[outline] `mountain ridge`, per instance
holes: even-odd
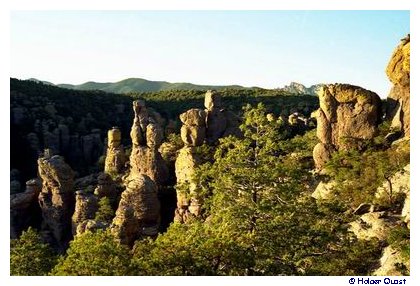
[[[136,78],[132,77],[115,82],[100,82],[90,81],[80,84],[70,84],[64,83],[58,84],[54,84],[50,82],[41,80],[34,78],[29,78],[28,80],[49,85],[51,85],[63,88],[78,90],[100,90],[106,92],[125,94],[133,92],[155,92],[169,90],[219,90],[229,88],[239,89],[258,88],[260,87],[246,87],[239,85],[208,85],[196,84],[185,82],[176,82],[174,83],[166,81],[153,81],[141,78]],[[295,82],[291,82],[290,85],[287,85],[282,88],[275,88],[277,89],[286,91],[295,94],[305,94],[316,95],[315,88],[320,85],[313,85],[307,89],[304,85]]]

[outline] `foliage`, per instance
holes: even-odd
[[[99,201],[98,205],[99,205],[98,209],[96,212],[95,216],[95,220],[98,221],[105,223],[111,223],[113,218],[115,214],[113,208],[111,207],[111,203],[109,198],[107,197],[102,197]]]
[[[354,207],[364,202],[373,202],[375,193],[378,187],[385,182],[389,183],[388,204],[391,207],[395,201],[395,194],[392,190],[392,184],[391,179],[392,175],[401,170],[409,163],[409,148],[396,145],[384,150],[369,149],[363,152],[355,150],[341,151],[333,154],[332,158],[327,164],[326,169],[329,176],[338,183],[336,189],[338,199],[348,205]]]
[[[241,275],[249,262],[249,253],[224,232],[217,232],[208,224],[197,221],[191,221],[187,224],[173,223],[169,228],[165,234],[161,234],[155,241],[151,240],[145,240],[139,241],[134,245],[132,264],[135,275],[219,275],[223,274],[228,275]]]
[[[396,226],[396,227],[392,229],[387,239],[387,243],[400,252],[403,258],[404,259],[409,260],[410,252],[410,230],[405,226]]]
[[[31,227],[22,233],[19,239],[15,239],[11,240],[10,261],[10,275],[38,276],[47,274],[55,264],[57,258],[48,245],[43,242],[39,234]]]
[[[99,230],[95,232],[86,232],[80,235],[76,236],[74,240],[70,242],[70,246],[64,256],[60,257],[59,261],[51,273],[53,275],[82,275],[86,276],[101,275],[111,276],[114,275],[130,275],[130,270],[129,266],[131,257],[129,249],[125,246],[116,241],[109,231]]]
[[[286,275],[367,274],[381,249],[376,245],[368,246],[357,242],[349,235],[345,226],[348,219],[341,213],[324,206],[320,207],[308,194],[306,184],[310,177],[309,170],[303,162],[280,154],[289,147],[286,143],[279,144],[285,135],[279,122],[267,121],[266,110],[262,104],[255,108],[245,107],[244,122],[241,128],[244,133],[244,139],[230,137],[220,140],[220,145],[216,147],[212,164],[208,163],[202,165],[196,172],[196,178],[199,195],[206,198],[205,205],[207,218],[205,222],[191,221],[186,224],[173,223],[166,233],[161,235],[154,241],[138,241],[134,250],[133,266],[138,274],[153,275]],[[312,143],[303,144],[299,138],[294,141],[300,144],[302,152]]]

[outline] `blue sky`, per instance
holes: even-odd
[[[374,91],[386,98],[390,86],[384,71],[393,50],[401,38],[410,32],[408,11],[112,11],[16,11],[11,13],[11,76],[23,79],[32,77],[53,82],[78,84],[88,81],[116,81],[130,77],[138,77],[154,80],[164,80],[172,82],[190,82],[200,84],[235,84],[270,88],[281,87],[293,80],[308,85],[339,82],[355,84]]]

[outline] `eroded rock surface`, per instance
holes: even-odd
[[[138,175],[127,183],[126,190],[122,193],[120,202],[114,219],[112,223],[111,230],[116,237],[123,243],[132,246],[135,240],[136,240],[143,236],[155,236],[158,232],[160,216],[160,204],[157,195],[157,184],[146,175]]]
[[[75,236],[78,225],[86,220],[93,219],[95,218],[95,214],[98,208],[98,199],[94,194],[83,191],[77,191],[76,194],[75,210],[72,219],[72,231]]]
[[[340,150],[344,150],[354,148],[358,148],[363,141],[371,139],[377,134],[377,127],[381,117],[381,102],[379,96],[372,92],[359,87],[345,84],[332,84],[330,85],[325,85],[319,92],[320,107],[317,113],[317,136],[320,141],[314,149],[314,158],[316,167],[319,171],[323,168],[333,152]]]
[[[10,194],[10,238],[17,238],[20,232],[26,228],[32,216],[34,216],[33,209],[30,209],[37,203],[37,199],[42,187],[39,179],[33,179],[26,182],[26,189],[23,193]]]
[[[394,51],[392,55],[389,63],[386,69],[386,73],[389,79],[394,84],[387,99],[388,103],[387,117],[392,120],[392,126],[394,129],[402,132],[404,136],[410,136],[410,35],[409,35],[403,39]]]
[[[121,132],[117,127],[113,127],[112,129],[108,131],[108,143],[104,169],[105,173],[112,174],[119,174],[123,172],[125,164],[127,160],[123,147],[121,144]]]
[[[44,229],[50,231],[55,242],[59,248],[63,249],[71,237],[71,218],[73,213],[75,200],[74,189],[74,172],[61,156],[56,155],[51,157],[42,157],[38,159],[38,172],[42,181],[42,190],[39,195],[38,199],[42,212]]]
[[[195,170],[201,162],[200,158],[195,152],[194,147],[188,147],[186,146],[180,150],[175,163],[175,169],[177,181],[177,208],[175,212],[175,221],[181,222],[185,222],[191,215],[195,216],[199,216],[201,208],[201,203],[195,194],[196,186],[195,182],[193,180]]]

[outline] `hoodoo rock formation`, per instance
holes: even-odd
[[[153,236],[157,235],[160,224],[160,203],[158,197],[159,188],[164,186],[169,176],[166,164],[158,150],[163,140],[163,130],[155,119],[158,115],[150,116],[145,104],[142,100],[133,101],[134,119],[130,134],[132,141],[132,150],[129,161],[130,167],[129,173],[123,178],[125,189],[122,194],[115,217],[112,222],[111,229],[115,236],[123,243],[131,246],[139,238],[145,236]],[[97,189],[99,195],[99,186]]]
[[[410,35],[406,36],[394,51],[389,63],[386,69],[386,73],[389,79],[394,84],[387,99],[388,103],[387,117],[392,120],[392,128],[397,131],[401,131],[405,137],[410,136]]]
[[[216,92],[211,90],[206,92],[204,102],[205,110],[197,109],[191,109],[181,114],[180,119],[183,124],[181,128],[181,138],[184,144],[184,148],[180,149],[175,162],[175,172],[177,180],[177,207],[175,211],[175,221],[184,222],[191,216],[199,216],[201,212],[202,203],[195,193],[196,186],[193,180],[194,174],[194,170],[201,164],[201,160],[196,151],[197,147],[202,145],[205,142],[209,144],[215,144],[219,138],[228,135],[233,135],[238,134],[237,130],[239,125],[235,116],[229,118],[231,114],[222,108],[220,95]]]
[[[168,177],[168,170],[165,162],[159,152],[158,149],[163,140],[163,130],[153,119],[148,117],[148,111],[143,101],[139,100],[133,102],[134,120],[130,134],[132,141],[132,151],[130,157],[130,168],[129,179],[138,177],[140,175],[147,175],[160,186],[164,185]]]
[[[155,182],[145,175],[139,175],[135,178],[133,178],[127,183],[126,190],[122,193],[120,202],[111,226],[112,233],[124,244],[132,246],[135,240],[136,240],[143,236],[155,236],[158,232],[160,217],[160,204],[156,194],[158,190]]]
[[[107,148],[104,172],[110,174],[120,174],[123,172],[125,163],[126,163],[127,159],[125,155],[123,147],[121,144],[121,132],[118,127],[114,127],[108,131],[108,137]]]
[[[195,146],[199,146],[203,144],[206,136],[206,114],[203,110],[199,109],[190,109],[180,115],[180,119],[183,124],[181,128],[181,138],[185,145],[190,147]]]
[[[320,141],[315,147],[313,153],[316,168],[320,170],[324,167],[326,162],[330,159],[332,153],[341,150],[347,150],[351,148],[358,148],[363,140],[373,139],[377,132],[377,127],[381,117],[381,101],[377,94],[359,87],[345,84],[333,84],[327,85],[320,89],[319,93],[320,107],[317,113],[317,136]]]
[[[42,181],[42,190],[39,195],[38,200],[42,211],[43,223],[43,229],[51,232],[54,241],[59,249],[64,249],[64,248],[71,237],[71,218],[73,213],[75,200],[74,193],[74,172],[69,165],[65,163],[63,157],[57,155],[50,157],[47,155],[38,159],[38,169],[39,175]]]

